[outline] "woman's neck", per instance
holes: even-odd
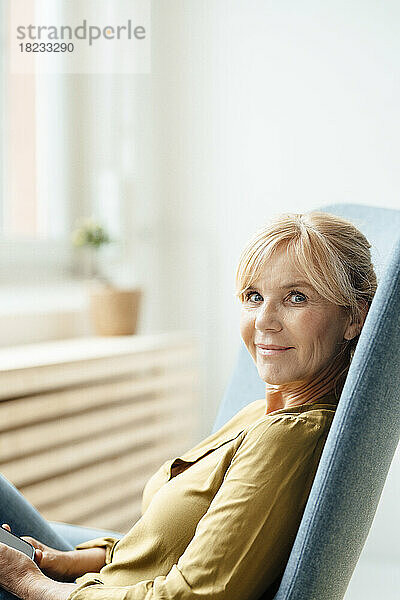
[[[337,357],[330,365],[308,380],[298,381],[285,384],[279,384],[275,385],[266,383],[266,415],[277,410],[309,403],[317,403],[330,396],[334,398],[336,394],[340,394],[348,371],[348,361],[343,361],[343,355]]]

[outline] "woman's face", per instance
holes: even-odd
[[[323,298],[305,281],[305,277],[295,268],[284,247],[275,253],[268,261],[259,279],[245,291],[242,307],[240,327],[243,340],[255,362],[260,376],[266,382],[272,384],[282,384],[307,381],[328,365],[337,353],[344,338],[351,339],[359,332],[345,309],[331,303]]]

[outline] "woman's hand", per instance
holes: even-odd
[[[70,552],[65,552],[49,547],[35,539],[29,536],[21,536],[21,538],[32,545],[35,549],[35,555],[34,560],[44,574],[53,579],[59,581],[74,581],[75,577],[73,571],[73,557]],[[3,524],[2,527],[10,532],[12,531],[8,524]]]
[[[20,598],[28,598],[29,590],[42,580],[44,576],[36,564],[28,556],[21,552],[12,548],[5,544],[0,543],[0,586],[19,597]]]
[[[72,582],[77,578],[88,572],[99,572],[101,568],[105,565],[105,548],[99,547],[86,549],[67,551],[61,551],[47,546],[41,542],[29,536],[23,536],[20,538],[31,544],[35,549],[35,555],[34,559],[42,572],[47,576],[54,580],[62,582]],[[7,523],[1,526],[11,532],[11,528]]]
[[[36,563],[23,553],[5,544],[0,543],[0,586],[14,595],[23,600],[66,600],[76,587],[74,584],[63,583],[59,583],[45,576]],[[41,555],[45,552],[39,548],[35,550],[35,560],[41,560]],[[2,526],[9,531],[11,531],[8,525]]]

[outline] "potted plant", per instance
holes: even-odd
[[[91,282],[89,294],[89,309],[91,321],[96,334],[104,336],[121,335],[131,335],[136,331],[141,293],[141,289],[123,289],[112,284],[104,273],[100,273],[99,260],[99,254],[102,248],[113,241],[103,226],[93,218],[85,218],[80,220],[72,234],[72,244],[81,252],[85,271]]]

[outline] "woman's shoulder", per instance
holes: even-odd
[[[254,489],[266,489],[276,485],[278,489],[283,489],[292,480],[296,489],[309,480],[310,475],[316,468],[327,437],[334,413],[331,407],[314,406],[306,409],[285,411],[281,410],[264,416],[254,423],[245,428],[235,443],[229,466],[232,481],[242,482],[249,481]]]
[[[264,414],[255,421],[247,426],[244,431],[246,436],[257,437],[262,437],[265,431],[268,438],[272,439],[276,437],[286,437],[303,439],[313,437],[318,437],[323,433],[329,430],[335,414],[336,405],[319,403],[321,404],[306,404],[295,407],[291,407],[278,410],[268,414]]]
[[[286,407],[275,411],[271,413],[266,414],[266,402],[265,397],[254,401],[246,405],[242,408],[221,427],[220,432],[226,429],[234,429],[239,427],[247,432],[257,429],[268,427],[274,425],[288,428],[295,423],[303,424],[306,429],[310,427],[320,427],[325,426],[331,422],[335,414],[337,404],[329,401],[325,402],[316,402],[306,403],[298,406]]]

